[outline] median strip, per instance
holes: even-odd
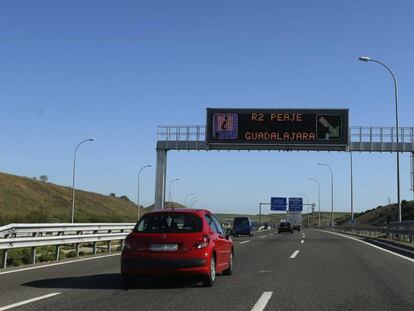
[[[12,304],[2,307],[0,307],[0,311],[11,309],[16,307],[20,306],[34,302],[48,298],[61,294],[61,293],[57,292],[59,293],[53,293],[45,295],[30,299],[26,300],[16,303]]]
[[[299,250],[295,250],[297,251],[294,251],[292,255],[291,254],[290,258],[293,259],[297,256],[300,251]]]
[[[251,310],[252,311],[263,311],[265,308],[268,302],[272,296],[273,292],[264,292]]]

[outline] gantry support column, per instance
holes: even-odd
[[[155,209],[164,209],[165,196],[166,180],[167,157],[167,149],[161,149],[157,148],[156,152],[157,156],[156,163],[156,167],[155,190]]]

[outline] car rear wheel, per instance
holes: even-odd
[[[227,275],[231,275],[233,272],[234,257],[233,250],[230,254],[229,263],[228,269],[223,272],[223,274]]]
[[[214,255],[211,257],[210,264],[210,270],[209,274],[203,277],[202,283],[204,287],[211,287],[215,284],[214,283],[216,276],[216,263]]]

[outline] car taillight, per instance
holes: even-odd
[[[196,249],[200,249],[204,248],[208,246],[210,242],[210,237],[207,235],[205,235],[201,237],[195,242],[194,248]]]

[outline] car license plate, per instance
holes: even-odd
[[[160,251],[158,252],[167,251],[177,251],[178,249],[178,244],[150,244],[149,246],[149,250],[152,251]]]

